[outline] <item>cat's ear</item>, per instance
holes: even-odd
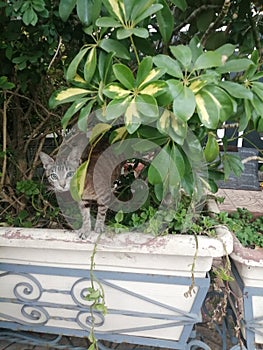
[[[54,164],[54,159],[47,154],[43,152],[40,152],[40,158],[42,162],[44,169],[47,170],[51,168]]]

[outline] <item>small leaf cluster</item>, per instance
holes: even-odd
[[[39,184],[38,184],[32,180],[20,180],[22,181],[18,181],[16,185],[16,188],[19,193],[22,193],[28,197],[33,197],[34,195],[38,195],[40,192],[39,188]]]
[[[39,16],[45,18],[47,18],[49,14],[48,10],[46,8],[46,4],[44,0],[15,0],[12,9],[10,6],[10,10],[14,10],[13,15],[17,17],[21,17],[25,25],[30,25],[34,26],[37,24]]]
[[[223,224],[229,227],[229,228],[236,236],[243,246],[252,248],[259,247],[263,248],[263,216],[254,217],[252,213],[248,209],[244,208],[237,208],[236,212],[230,214],[226,212],[222,212],[218,214],[218,221]]]
[[[169,234],[186,234],[215,236],[215,228],[219,223],[205,213],[205,210],[201,213],[190,207],[190,197],[184,197],[179,203],[171,208],[159,207],[150,205],[143,208],[131,215],[125,214],[121,211],[116,214],[109,224],[117,233],[127,231],[139,230],[157,236]]]
[[[60,225],[59,220],[62,222],[62,218],[60,218],[59,209],[53,199],[47,194],[45,189],[41,183],[37,181],[33,180],[21,180],[16,183],[15,195],[17,196],[19,203],[27,203],[27,205],[23,205],[21,210],[15,215],[11,212],[3,210],[1,214],[3,221],[0,222],[0,226],[5,225],[20,227],[35,227],[39,226],[43,227],[46,226],[48,227],[53,224]]]

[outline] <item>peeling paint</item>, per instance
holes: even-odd
[[[20,234],[22,233],[18,230],[10,231],[10,230],[8,231],[2,235],[4,238],[11,239],[19,239],[24,240],[33,239],[33,238],[30,234],[26,235],[24,234]]]

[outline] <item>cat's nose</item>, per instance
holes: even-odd
[[[66,181],[60,181],[60,183],[59,183],[62,188],[65,188],[66,184]]]

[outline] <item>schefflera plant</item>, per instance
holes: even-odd
[[[83,47],[72,61],[67,70],[66,78],[70,86],[54,93],[50,99],[51,108],[64,103],[71,103],[62,120],[63,128],[77,118],[79,128],[86,132],[91,112],[93,112],[93,139],[110,130],[113,125],[122,125],[113,131],[112,142],[133,137],[149,140],[157,145],[159,150],[148,169],[148,180],[153,185],[156,197],[161,200],[169,193],[176,196],[181,188],[189,195],[194,196],[203,186],[213,191],[217,191],[216,180],[229,177],[232,170],[237,176],[242,172],[243,166],[238,156],[219,152],[219,144],[217,138],[217,131],[226,122],[238,122],[240,132],[247,128],[263,130],[262,106],[263,100],[263,84],[258,81],[263,75],[258,69],[258,51],[253,52],[250,58],[238,56],[235,46],[227,43],[213,51],[206,51],[197,39],[193,38],[188,45],[167,45],[173,32],[170,27],[161,25],[167,21],[172,25],[172,14],[164,1],[157,3],[152,0],[141,1],[139,6],[137,1],[104,0],[103,15],[107,10],[107,16],[90,19],[90,25],[86,30],[91,42]],[[85,174],[88,168],[88,162],[79,168],[72,182],[72,196],[78,200],[83,190]],[[154,28],[159,30],[164,43],[162,53],[150,33],[153,27],[153,21],[157,22]],[[157,49],[152,55],[144,54],[139,39],[151,40],[152,47]],[[198,168],[203,162],[208,170],[208,175],[200,178],[193,168]],[[226,151],[227,140],[223,139],[223,147]],[[142,143],[136,147],[144,147]]]

